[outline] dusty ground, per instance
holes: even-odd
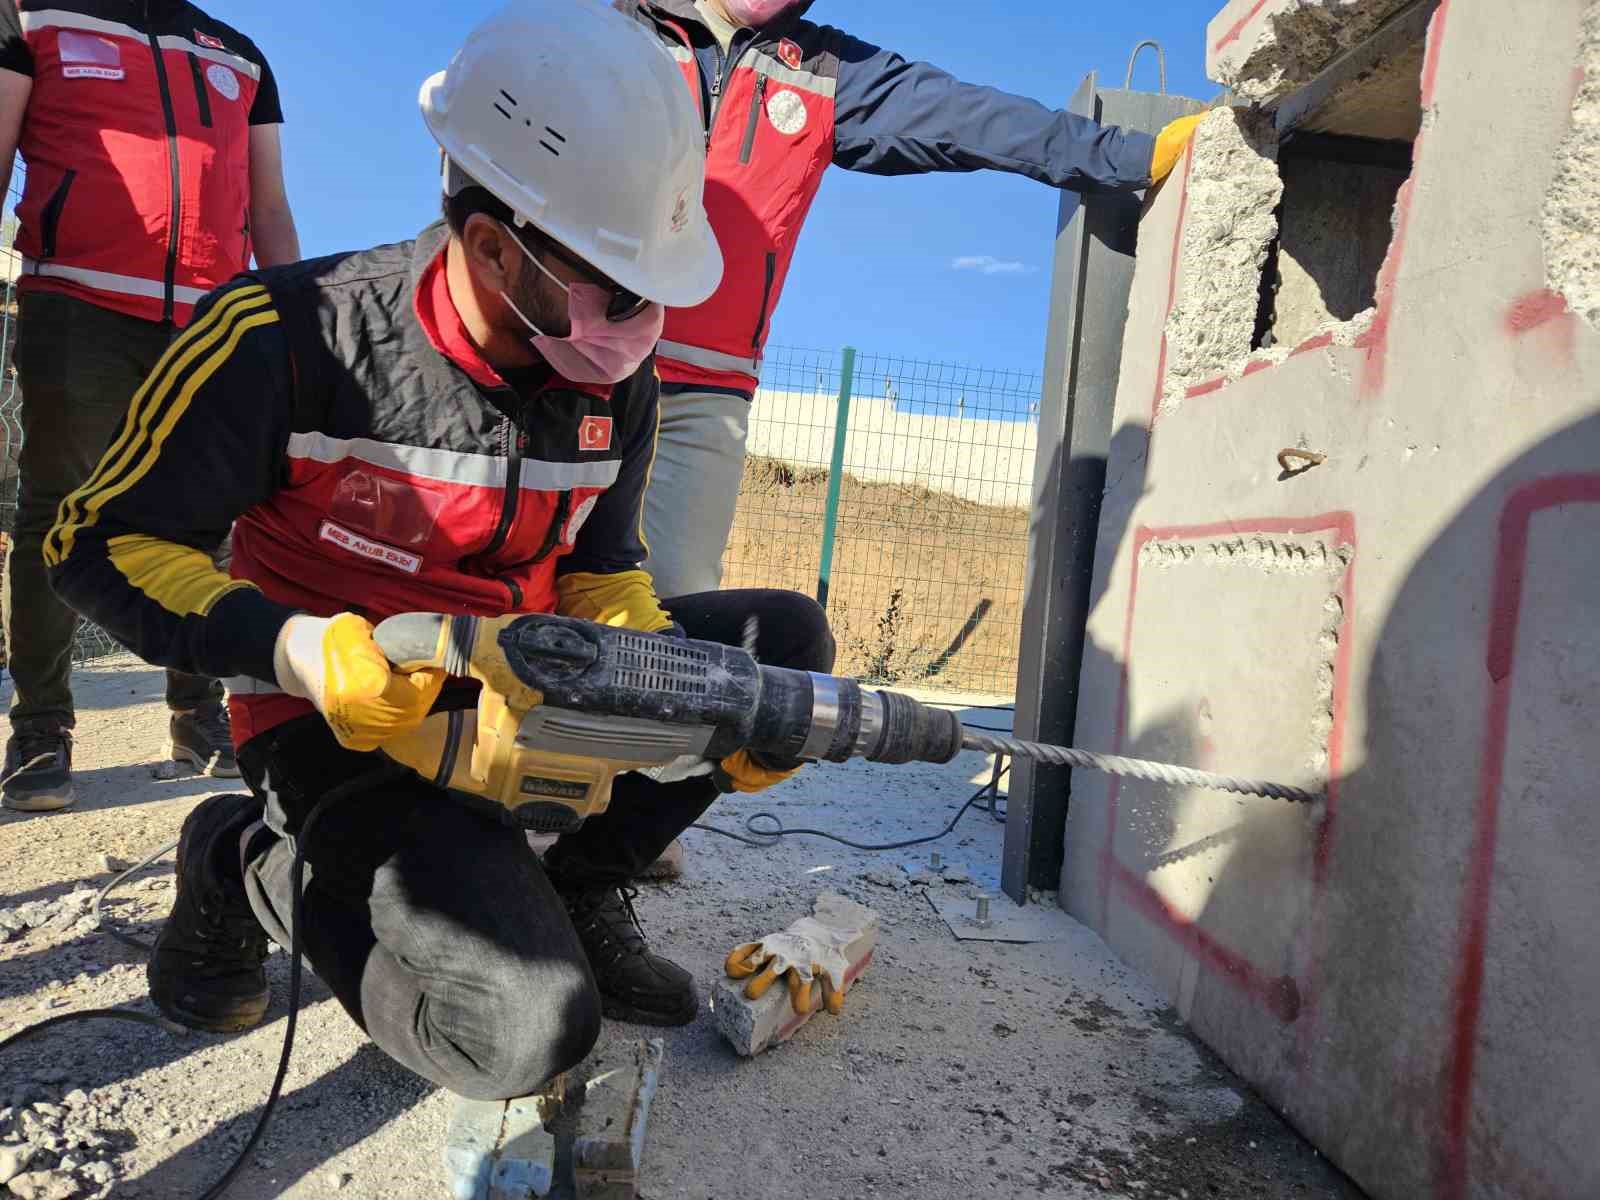
[[[842,484],[829,610],[840,651],[839,671],[887,683],[1010,694],[1014,688],[1027,550],[1028,512],[984,505],[919,486],[864,482],[846,474]],[[751,456],[746,462],[736,519],[724,563],[724,587],[780,586],[811,594],[816,591],[828,481],[827,471],[793,466],[774,459]]]
[[[656,946],[710,979],[731,944],[785,925],[828,886],[877,907],[885,924],[877,959],[839,1019],[819,1017],[791,1044],[754,1061],[738,1061],[718,1039],[708,1017],[667,1036],[667,1062],[647,1148],[644,1197],[731,1200],[782,1195],[964,1197],[1353,1198],[1359,1195],[1188,1036],[1160,999],[1063,914],[1050,945],[958,944],[896,865],[914,852],[874,856],[799,837],[768,851],[694,832],[687,881],[648,890],[639,906]],[[0,1130],[17,1104],[58,1106],[53,1119],[90,1143],[72,1151],[82,1168],[105,1161],[116,1197],[198,1196],[242,1145],[269,1085],[283,1035],[287,961],[280,952],[269,963],[276,999],[266,1024],[246,1036],[177,1038],[147,1027],[104,1023],[70,1026],[8,1052],[0,1065]],[[313,976],[283,1101],[267,1140],[232,1194],[241,1197],[444,1197],[439,1155],[452,1100],[373,1050]],[[159,674],[123,659],[79,672],[79,807],[56,816],[0,816],[0,909],[59,898],[103,881],[102,853],[133,860],[175,835],[183,816],[214,782],[153,779],[151,765],[163,739]],[[988,772],[974,755],[947,767],[817,769],[759,804],[722,802],[710,818],[731,827],[759,806],[785,820],[882,841],[938,829]],[[147,1009],[141,958],[104,934],[39,927],[0,946],[0,1038],[45,1015],[116,1003]],[[160,865],[107,908],[110,920],[148,935],[170,906],[170,867]],[[998,862],[1001,827],[976,809],[940,849],[977,869]],[[611,1025],[608,1038],[638,1033]]]

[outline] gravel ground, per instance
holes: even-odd
[[[1229,1198],[1356,1198],[1361,1195],[1182,1029],[1163,1000],[1063,913],[1048,944],[958,943],[898,865],[912,852],[876,856],[801,837],[761,851],[695,831],[685,880],[647,888],[638,905],[655,947],[710,980],[731,945],[786,925],[828,887],[877,908],[884,920],[878,955],[840,1018],[819,1017],[790,1044],[752,1061],[735,1059],[707,1016],[666,1036],[667,1062],[649,1134],[643,1197],[732,1200],[804,1191],[828,1196]],[[123,1022],[74,1023],[7,1051],[0,1068],[0,1182],[16,1197],[197,1197],[243,1147],[271,1081],[283,1035],[288,961],[280,951],[268,962],[275,1003],[262,1027],[239,1037],[182,1036]],[[46,1016],[117,1004],[148,1012],[141,955],[93,928],[86,903],[112,871],[175,837],[184,814],[218,783],[157,770],[165,733],[161,675],[125,658],[79,671],[78,806],[59,815],[0,815],[0,1039]],[[309,972],[293,1062],[274,1126],[230,1195],[245,1197],[445,1197],[440,1159],[452,1098],[385,1059]],[[970,755],[949,766],[819,768],[757,802],[722,801],[708,819],[729,828],[760,807],[791,825],[830,828],[862,840],[890,840],[940,828],[988,773],[984,760]],[[105,920],[148,938],[171,905],[170,854],[107,902]],[[998,861],[1002,827],[975,810],[940,847],[946,859],[977,866]],[[640,1029],[608,1025],[607,1039],[638,1037]]]

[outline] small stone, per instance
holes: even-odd
[[[880,870],[873,870],[865,873],[862,877],[866,883],[876,886],[898,890],[907,887],[907,882],[903,874]]]
[[[943,874],[944,882],[952,884],[965,884],[971,882],[971,874],[963,867],[951,865],[945,868]]]
[[[81,1193],[77,1183],[69,1176],[53,1171],[38,1171],[20,1175],[10,1180],[7,1186],[11,1193],[20,1200],[72,1200]]]
[[[102,872],[106,873],[117,874],[129,869],[133,864],[116,856],[102,853],[99,857],[99,864]]]
[[[331,1190],[340,1190],[350,1183],[353,1177],[349,1172],[336,1171],[328,1173],[325,1177],[325,1185]]]
[[[930,886],[940,878],[931,871],[922,870],[909,875],[909,883],[914,886],[925,887]]]
[[[78,1108],[86,1106],[89,1102],[89,1098],[86,1092],[81,1089],[74,1089],[64,1094],[63,1103],[70,1108]]]
[[[180,764],[171,760],[163,760],[153,765],[151,769],[151,778],[162,781],[172,781],[178,779],[181,774]]]
[[[30,1145],[21,1145],[0,1147],[0,1185],[6,1184],[24,1171],[34,1155],[34,1148]]]

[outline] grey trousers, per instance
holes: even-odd
[[[169,345],[172,327],[115,313],[84,301],[53,293],[25,293],[21,298],[16,356],[21,390],[23,439],[16,527],[6,568],[4,607],[6,646],[16,689],[10,714],[14,726],[32,724],[71,727],[75,720],[70,681],[72,643],[79,619],[49,588],[42,544],[56,519],[60,502],[91,475],[127,412],[131,400]],[[174,711],[191,710],[222,699],[223,688],[216,680],[168,671],[167,702]]]
[[[646,564],[660,596],[683,596],[719,590],[722,578],[722,558],[731,534],[744,466],[751,403],[738,396],[696,391],[661,396],[661,415],[656,457],[644,510],[644,530],[649,553]]]

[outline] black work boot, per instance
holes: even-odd
[[[618,1021],[659,1026],[679,1026],[691,1023],[698,1012],[698,999],[692,976],[676,964],[650,953],[632,903],[636,890],[612,887],[569,890],[556,882],[596,978],[604,1015]]]
[[[240,864],[240,836],[263,815],[263,802],[250,795],[213,796],[199,804],[184,821],[177,851],[175,904],[156,941],[147,972],[151,998],[164,1015],[188,1027],[214,1032],[246,1030],[261,1021],[271,997],[263,968],[268,940],[247,902]]]
[[[240,775],[236,763],[227,705],[219,700],[189,711],[173,712],[170,720],[168,754],[173,761],[187,763],[195,770],[213,777],[236,778]]]
[[[76,797],[71,774],[72,758],[72,736],[70,730],[53,721],[28,721],[16,725],[7,746],[3,770],[0,775],[5,781],[0,802],[6,809],[22,812],[44,812],[60,810],[72,804]]]

